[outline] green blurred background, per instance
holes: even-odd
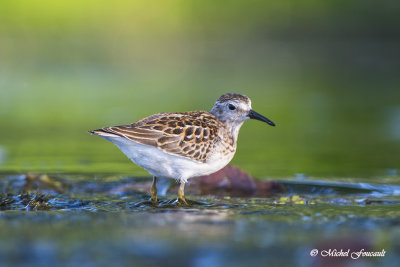
[[[209,110],[220,95],[227,92],[236,92],[248,95],[252,100],[254,109],[278,124],[276,128],[254,121],[246,122],[240,134],[237,154],[232,162],[257,177],[284,177],[299,173],[321,177],[349,176],[368,177],[396,175],[400,165],[400,6],[398,1],[343,1],[339,0],[273,1],[101,1],[15,1],[0,2],[0,172],[39,171],[77,173],[119,173],[148,176],[146,172],[133,164],[112,144],[88,134],[87,130],[114,125],[127,124],[154,113],[172,111]]]

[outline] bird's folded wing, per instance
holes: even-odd
[[[195,117],[182,114],[168,114],[150,120],[146,119],[130,125],[110,127],[106,127],[99,130],[93,131],[93,133],[102,135],[99,131],[105,134],[112,134],[126,138],[139,143],[156,147],[168,153],[185,157],[200,162],[205,162],[208,158],[217,138],[215,125],[206,124],[202,121],[204,117]]]

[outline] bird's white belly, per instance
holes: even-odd
[[[205,163],[198,162],[181,156],[167,153],[156,147],[145,145],[120,137],[100,136],[112,142],[119,147],[122,152],[136,164],[147,170],[152,175],[157,177],[172,178],[185,182],[190,178],[200,176],[211,174],[223,168],[230,162],[233,157],[234,153],[222,156],[215,155],[212,159]]]

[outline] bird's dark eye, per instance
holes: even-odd
[[[231,110],[235,110],[236,108],[234,105],[230,104],[229,103],[228,108]]]

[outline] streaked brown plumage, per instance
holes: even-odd
[[[131,124],[127,125],[108,127],[92,131],[92,133],[99,133],[103,132],[109,134],[114,134],[142,144],[156,147],[168,153],[183,156],[204,163],[209,159],[216,144],[227,131],[225,126],[217,117],[210,113],[205,111],[195,111],[193,112],[171,113],[162,113],[150,116]],[[229,136],[223,141],[230,145],[232,144],[232,137]]]

